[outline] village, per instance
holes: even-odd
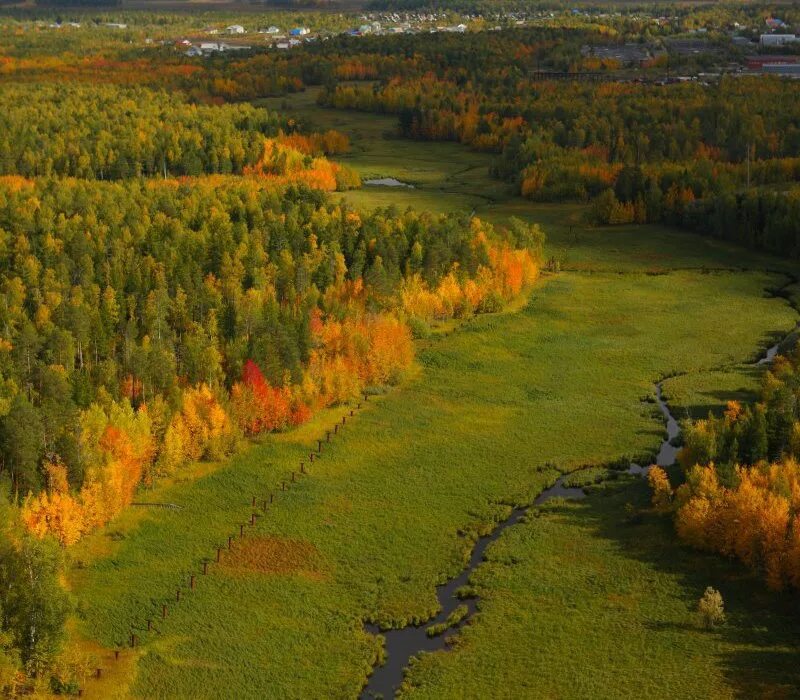
[[[774,74],[787,77],[800,77],[800,35],[782,19],[772,16],[750,24],[732,22],[724,26],[710,21],[703,26],[684,27],[679,16],[651,16],[573,9],[567,12],[578,20],[587,18],[599,21],[643,21],[650,27],[637,42],[608,42],[582,46],[581,57],[597,62],[604,71],[624,71],[628,80],[646,68],[665,67],[668,80],[708,80],[723,75]],[[505,11],[457,14],[449,11],[372,12],[352,15],[337,23],[321,21],[317,27],[299,23],[291,25],[253,23],[242,20],[226,24],[210,24],[176,38],[144,37],[144,44],[171,47],[190,58],[205,58],[228,52],[288,51],[310,43],[327,41],[335,37],[372,38],[403,34],[477,32],[540,26],[546,26],[564,14],[546,10],[522,12]],[[63,31],[90,27],[94,29],[120,32],[131,29],[126,22],[113,21],[86,23],[59,20],[48,24],[38,22],[36,28]],[[696,59],[693,71],[671,70],[673,64],[680,66],[692,58]]]

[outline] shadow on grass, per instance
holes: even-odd
[[[605,483],[580,504],[553,504],[550,508],[565,518],[572,519],[576,525],[614,543],[621,554],[643,562],[654,569],[672,576],[679,584],[688,610],[694,609],[706,586],[712,585],[722,593],[727,613],[726,624],[703,634],[720,635],[735,651],[724,653],[721,659],[721,668],[735,696],[741,698],[798,698],[800,694],[800,600],[795,592],[771,593],[762,581],[734,560],[693,550],[679,543],[670,519],[648,512],[639,518],[631,519],[626,513],[626,502],[641,511],[649,507],[649,491],[644,479],[626,478],[618,481]],[[698,628],[690,623],[651,621],[645,625],[655,632],[691,631]]]

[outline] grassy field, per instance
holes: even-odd
[[[365,207],[391,204],[478,213],[500,224],[511,214],[542,222],[549,237],[548,253],[559,257],[567,271],[543,277],[525,304],[500,315],[485,316],[420,344],[417,367],[400,387],[370,401],[325,448],[309,474],[284,493],[278,485],[347,409],[328,411],[294,432],[269,437],[221,465],[202,465],[158,486],[140,500],[177,504],[179,510],[133,508],[71,551],[70,584],[79,605],[77,632],[108,650],[126,643],[133,626],[141,644],[114,667],[109,651],[97,653],[112,670],[100,681],[86,684],[86,697],[355,697],[380,653],[381,641],[363,631],[364,618],[395,626],[427,620],[437,609],[435,587],[462,570],[477,533],[485,533],[516,504],[527,504],[560,473],[655,451],[664,431],[652,398],[654,382],[675,374],[665,385],[676,415],[718,409],[733,392],[744,397],[756,386],[759,374],[745,364],[797,322],[790,303],[767,293],[787,283],[785,263],[665,228],[636,226],[600,231],[584,225],[581,205],[537,205],[505,197],[485,175],[485,160],[453,144],[411,144],[390,139],[391,119],[319,110],[308,93],[291,104],[300,118],[353,132],[354,151],[347,160],[365,176],[390,176],[419,185],[415,190],[379,188],[344,194]],[[637,525],[626,520],[625,502],[646,505],[644,483],[624,479],[601,486],[581,504],[551,503],[503,534],[472,578],[481,595],[479,614],[463,629],[453,650],[428,655],[411,669],[405,693],[427,697],[785,697],[800,684],[798,615],[789,598],[764,594],[762,585],[719,558],[698,555],[676,544],[668,523],[647,513]],[[692,609],[706,584],[721,588],[732,614],[722,632],[700,632]],[[229,535],[237,535],[231,551],[189,590],[188,579]],[[276,493],[268,512],[239,540],[239,525],[250,519],[252,495],[260,500]]]
[[[361,630],[360,619],[370,618],[394,625],[428,618],[436,608],[434,586],[459,572],[471,547],[470,533],[486,531],[511,503],[527,503],[560,471],[654,450],[663,430],[647,398],[655,380],[669,373],[697,371],[744,360],[768,332],[792,326],[795,315],[785,303],[760,295],[775,280],[762,272],[701,274],[679,271],[668,275],[563,273],[545,280],[519,312],[481,318],[420,352],[419,371],[400,388],[370,403],[314,466],[313,474],[278,497],[271,510],[192,593],[184,589],[190,572],[249,517],[251,495],[265,496],[289,471],[333,417],[329,414],[296,432],[278,436],[194,480],[161,487],[147,500],[176,503],[182,510],[127,513],[105,533],[88,539],[73,554],[86,565],[73,571],[72,582],[84,610],[81,631],[110,647],[124,642],[136,620],[144,645],[130,692],[136,696],[351,697],[357,693],[379,648],[375,640]],[[507,667],[512,678],[521,664],[538,679],[558,677],[552,654],[578,664],[565,636],[559,649],[528,649]],[[642,650],[643,638],[607,634],[597,652],[634,654]],[[506,619],[483,630],[492,644],[515,649]],[[170,602],[183,582],[185,600],[171,607],[167,621],[158,620],[162,602]],[[657,646],[662,633],[640,613],[644,639]],[[583,668],[587,683],[599,693],[607,679]],[[620,683],[633,683],[639,669],[616,669]],[[716,659],[716,639],[699,636],[706,654]],[[524,615],[538,615],[537,597],[530,596]],[[146,618],[155,618],[157,633],[144,632]],[[681,594],[689,599],[700,594],[687,584]],[[448,695],[447,686],[438,685],[434,695]],[[682,686],[664,685],[665,694]],[[706,674],[707,660],[695,670]],[[471,673],[482,676],[480,664]]]
[[[524,523],[511,529],[487,551],[487,560],[472,578],[482,596],[475,622],[464,629],[453,653],[428,654],[415,664],[407,678],[404,695],[420,698],[465,697],[522,698],[795,698],[800,675],[797,668],[798,634],[791,622],[798,614],[796,599],[766,592],[761,584],[743,576],[740,567],[717,556],[698,554],[676,544],[669,520],[646,511],[631,519],[624,514],[627,503],[642,511],[648,507],[648,488],[640,478],[629,477],[597,487],[589,498],[580,502],[552,501],[529,515]],[[728,611],[728,623],[712,632],[701,628],[695,609],[705,586],[712,585],[722,592]]]

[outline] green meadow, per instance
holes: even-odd
[[[415,184],[415,189],[368,188],[343,195],[363,207],[394,205],[477,212],[500,224],[511,214],[542,223],[549,238],[548,253],[562,261],[562,272],[544,275],[519,307],[473,320],[419,342],[417,366],[400,385],[370,399],[351,419],[348,407],[327,411],[296,431],[268,437],[221,464],[202,465],[141,495],[140,501],[175,504],[178,509],[133,508],[71,550],[70,585],[78,604],[77,633],[109,650],[126,644],[132,631],[139,636],[136,650],[124,649],[125,672],[86,686],[86,697],[356,697],[381,653],[381,640],[363,631],[364,619],[392,627],[425,622],[439,609],[434,587],[462,572],[477,535],[488,533],[516,505],[527,505],[562,473],[652,455],[663,438],[663,422],[653,401],[654,383],[663,379],[675,416],[719,410],[729,398],[750,396],[761,374],[747,363],[796,324],[797,314],[788,301],[768,293],[789,282],[783,262],[660,227],[629,227],[607,231],[586,226],[581,205],[536,205],[501,196],[501,187],[487,179],[481,157],[453,144],[411,144],[393,139],[389,118],[318,109],[308,93],[287,106],[310,123],[352,132],[354,149],[346,159],[365,176],[392,177]],[[492,544],[471,580],[480,596],[478,612],[458,633],[452,649],[425,655],[410,668],[402,694],[423,697],[788,697],[800,683],[797,607],[723,559],[699,554],[677,544],[668,522],[647,511],[647,486],[638,478],[624,476],[597,486],[581,502],[554,501],[534,510]],[[718,632],[701,630],[693,608],[707,584],[722,590],[730,615]],[[283,492],[280,485],[343,415],[348,419],[310,468]],[[203,576],[201,566],[231,534],[235,539]],[[272,493],[275,499],[263,514],[261,502]],[[259,512],[256,525],[238,528]]]
[[[783,698],[796,697],[800,673],[797,668],[798,636],[795,625],[798,604],[788,596],[767,592],[758,582],[743,576],[739,566],[716,556],[699,554],[677,544],[669,521],[647,511],[650,491],[642,479],[628,475],[592,488],[590,497],[581,502],[551,501],[508,530],[490,549],[472,580],[482,595],[475,623],[464,627],[452,652],[429,654],[414,664],[405,682],[403,695],[418,698],[467,697],[522,698]],[[694,609],[706,585],[713,585],[723,593],[728,618],[726,624],[712,631],[701,628]],[[632,507],[637,511],[632,517],[624,514]]]

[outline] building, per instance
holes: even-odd
[[[612,60],[617,61],[622,65],[635,65],[640,64],[652,58],[651,53],[647,45],[629,42],[624,44],[592,45],[585,45],[581,47],[581,55],[585,58],[594,58],[602,60]]]
[[[241,25],[231,25],[226,28],[227,34],[245,34],[245,28]]]
[[[760,55],[758,56],[751,56],[746,59],[746,65],[748,70],[753,71],[764,72],[766,65],[776,66],[779,65],[793,65],[800,64],[800,55]]]
[[[763,46],[781,46],[799,41],[800,39],[793,34],[762,34],[760,37],[760,44]]]
[[[301,27],[297,28],[294,28],[289,31],[290,36],[304,36],[310,33],[309,29],[305,27]]]
[[[764,64],[762,68],[762,72],[770,74],[778,75],[796,78],[800,78],[800,64],[776,64]]]

